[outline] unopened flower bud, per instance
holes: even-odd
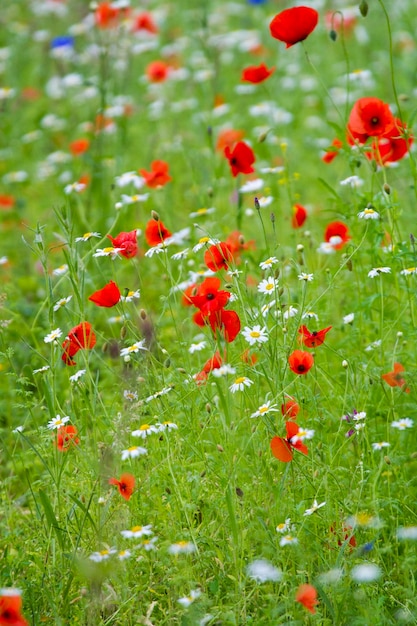
[[[343,360],[342,363],[342,367],[346,369],[348,366],[348,362],[347,360]]]
[[[147,316],[147,314],[145,310],[143,309],[141,309],[139,313],[140,317],[142,320],[146,320]]]
[[[385,457],[384,455],[384,460],[386,464],[390,465],[391,463],[391,462],[390,458],[386,455]]]
[[[219,452],[223,453],[224,452],[224,448],[219,444],[217,444],[217,448]]]
[[[152,210],[151,212],[151,216],[155,221],[159,221],[160,219],[159,215],[156,211]]]
[[[296,249],[297,249],[298,252],[300,252],[304,251],[304,246],[302,244],[298,244]]]
[[[122,326],[122,327],[120,331],[120,338],[123,339],[125,338],[127,334],[127,330],[126,326]]]
[[[383,188],[384,192],[388,195],[392,194],[391,193],[391,188],[389,184],[388,183],[384,183]]]
[[[337,38],[337,33],[333,28],[329,33],[330,39],[335,42]]]
[[[359,9],[362,16],[365,17],[367,16],[369,8],[368,4],[366,0],[361,0],[360,4],[359,5]]]

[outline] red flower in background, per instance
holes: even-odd
[[[232,254],[235,263],[240,263],[240,253],[251,249],[255,249],[255,241],[251,240],[246,242],[242,233],[236,230],[229,234],[225,242],[229,248]]]
[[[90,146],[90,142],[89,139],[83,138],[81,138],[70,143],[69,148],[73,156],[79,156],[83,154],[88,150]]]
[[[195,295],[190,295],[189,299],[193,305],[200,309],[203,316],[208,315],[223,308],[227,303],[231,295],[229,291],[219,290],[221,282],[217,277],[207,277],[202,284],[197,287]]]
[[[234,145],[233,150],[228,146],[225,147],[224,153],[229,162],[233,177],[236,177],[239,173],[246,174],[253,173],[254,169],[252,166],[255,161],[255,156],[253,151],[249,145],[244,142],[240,141]]]
[[[135,484],[135,477],[129,473],[125,473],[121,475],[120,480],[113,478],[108,479],[109,484],[117,486],[120,494],[124,499],[128,501],[132,495],[134,490]]]
[[[199,311],[193,315],[193,321],[199,326],[204,326],[209,325],[215,335],[219,331],[228,343],[233,342],[240,331],[241,326],[238,314],[235,311],[222,309],[206,315],[204,315]]]
[[[296,419],[298,414],[300,410],[300,406],[294,398],[289,398],[285,403],[281,405],[281,412],[285,419]]]
[[[308,216],[307,211],[303,206],[299,204],[295,204],[293,207],[292,226],[294,228],[300,228],[304,223]]]
[[[147,77],[149,81],[153,83],[157,83],[165,81],[167,78],[170,70],[170,66],[165,62],[160,60],[156,60],[148,64],[145,71]]]
[[[382,375],[382,379],[391,387],[401,387],[405,393],[409,393],[410,389],[406,385],[408,384],[402,374],[405,370],[404,366],[396,361],[393,367],[393,371]]]
[[[0,596],[0,626],[28,626],[28,623],[21,614],[22,602],[21,596],[19,590],[15,589],[3,589]]]
[[[351,238],[349,234],[347,225],[338,221],[336,221],[329,224],[326,228],[324,235],[324,240],[332,245],[334,249],[341,249]]]
[[[369,137],[380,137],[392,131],[395,126],[395,119],[388,105],[381,100],[373,97],[365,97],[356,101],[351,111],[348,121],[348,139],[351,144],[355,139],[360,143],[365,143]]]
[[[139,172],[145,180],[146,185],[151,188],[155,188],[163,186],[172,180],[168,173],[169,167],[168,163],[160,160],[156,160],[151,162],[151,171],[149,172],[143,169],[139,170]]]
[[[232,148],[236,143],[243,139],[244,136],[244,132],[240,130],[228,129],[223,130],[219,132],[219,133],[216,145],[216,150],[224,153],[226,147]]]
[[[270,445],[272,453],[277,459],[283,462],[290,462],[293,458],[293,450],[295,449],[305,455],[308,455],[308,450],[302,440],[296,436],[300,430],[299,425],[291,421],[287,421],[285,426],[286,426],[287,437],[285,438],[276,436],[271,440]]]
[[[103,29],[110,28],[117,26],[121,16],[128,13],[128,9],[115,8],[112,3],[108,2],[101,2],[97,7],[95,13],[95,20],[98,27]]]
[[[254,83],[256,84],[264,81],[271,76],[275,69],[274,67],[268,69],[266,65],[263,63],[258,66],[250,66],[246,68],[242,71],[241,80],[247,82]]]
[[[107,235],[114,247],[120,249],[120,254],[126,258],[130,258],[135,257],[138,251],[137,238],[137,233],[136,229],[128,232],[122,232],[117,235],[114,239],[111,235]]]
[[[334,150],[332,149],[327,150],[325,154],[321,157],[323,162],[328,164],[332,162],[336,157],[339,153],[340,150],[343,146],[343,142],[337,138],[335,138],[332,142],[331,147],[334,147]]]
[[[309,612],[313,614],[316,612],[315,607],[318,603],[317,596],[317,592],[314,586],[307,584],[302,584],[298,589],[295,596],[296,601],[302,604]]]
[[[299,6],[284,10],[274,17],[270,24],[270,30],[272,37],[286,43],[286,47],[288,48],[297,43],[306,39],[316,27],[318,22],[318,12],[312,8],[303,6]]]
[[[69,332],[66,338],[62,344],[64,351],[62,359],[66,364],[71,366],[76,364],[71,358],[81,349],[92,349],[96,343],[96,336],[89,322],[82,322],[72,329]]]
[[[331,326],[326,328],[322,330],[310,332],[304,324],[298,330],[300,342],[304,345],[309,348],[313,348],[323,344],[325,340],[327,332],[333,327]]]
[[[375,159],[380,165],[397,161],[402,159],[409,151],[413,142],[414,137],[409,132],[405,123],[401,122],[401,120],[395,117],[395,126],[387,133],[381,136],[378,140],[373,142],[372,147],[371,158]]]
[[[158,34],[158,29],[155,23],[151,14],[146,12],[142,12],[134,18],[132,31],[136,32],[144,30],[152,34]]]
[[[214,355],[205,363],[202,369],[199,373],[194,376],[194,380],[199,384],[203,384],[207,381],[208,376],[213,370],[221,367],[223,363],[223,360],[221,356],[219,351],[216,351]]]
[[[94,303],[98,306],[105,307],[109,308],[115,306],[120,300],[121,295],[120,291],[118,287],[114,281],[111,281],[101,289],[93,293],[88,299]]]
[[[57,430],[57,439],[56,444],[59,451],[64,452],[68,451],[69,448],[74,445],[78,445],[80,440],[77,436],[78,431],[76,427],[72,425],[62,426]]]
[[[157,219],[152,219],[147,222],[145,233],[145,237],[148,245],[152,247],[162,243],[166,239],[172,236],[172,234],[165,226],[161,220]]]
[[[204,255],[204,261],[207,267],[211,270],[215,272],[221,269],[228,270],[229,263],[233,261],[233,255],[231,250],[227,243],[223,242],[219,242],[221,243],[211,245],[206,251]]]
[[[0,195],[0,209],[3,210],[9,210],[13,208],[15,204],[16,200],[15,200],[14,196],[8,195]]]
[[[309,353],[304,351],[298,350],[294,350],[288,358],[288,362],[291,370],[296,374],[300,375],[304,375],[308,373],[308,372],[314,364],[314,360],[313,356]]]

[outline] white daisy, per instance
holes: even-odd
[[[52,430],[60,428],[62,426],[67,423],[70,419],[70,417],[68,416],[60,417],[62,416],[58,415],[54,418],[53,418],[48,422],[47,427],[48,428]]]
[[[45,343],[50,343],[54,342],[62,336],[62,332],[60,328],[56,328],[58,329],[53,330],[47,335],[43,338]]]
[[[402,418],[401,420],[395,421],[391,423],[391,426],[399,430],[405,430],[412,427],[414,423],[412,419],[408,418]]]
[[[135,300],[140,298],[140,290],[138,289],[135,291],[131,290],[127,291],[127,295],[121,296],[121,301],[126,302],[131,302]]]
[[[321,502],[323,503],[318,504],[316,499],[314,499],[313,504],[311,508],[305,510],[304,515],[305,516],[309,516],[316,512],[317,510],[326,505],[326,502]]]
[[[156,426],[147,424],[143,424],[137,429],[131,432],[132,436],[137,437],[144,439],[146,439],[150,434],[159,432],[159,430]]]
[[[188,349],[189,353],[192,354],[196,352],[198,352],[206,348],[207,344],[207,342],[205,341],[201,341],[197,343],[192,343]]]
[[[298,279],[301,281],[310,282],[314,280],[314,276],[315,275],[303,272],[298,275]]]
[[[62,298],[57,301],[53,307],[53,311],[55,312],[57,311],[61,308],[65,306],[71,301],[72,297],[72,295],[69,295],[69,296]]]
[[[227,375],[233,375],[236,373],[236,369],[229,364],[225,363],[218,368],[213,369],[211,373],[215,378],[220,378]]]
[[[185,597],[180,598],[176,601],[182,606],[185,608],[189,607],[195,600],[201,596],[201,591],[197,589],[198,590],[191,590],[189,595]]]
[[[75,241],[76,242],[84,242],[94,237],[99,238],[101,237],[101,234],[97,232],[89,232],[85,233],[81,236],[76,238]]]
[[[110,257],[114,260],[116,258],[120,258],[120,253],[124,250],[121,248],[110,247],[112,246],[101,249],[97,249],[93,255],[93,257]]]
[[[286,535],[285,535],[281,538],[279,543],[281,547],[288,545],[294,545],[298,543],[298,539],[292,535],[288,534]]]
[[[409,268],[404,269],[399,273],[402,275],[409,275],[416,274],[417,272],[417,268],[415,267],[411,267]]]
[[[81,369],[74,374],[69,377],[70,382],[76,382],[82,377],[85,375],[86,371],[85,369]]]
[[[371,220],[377,220],[380,218],[380,214],[372,208],[366,207],[365,209],[357,214],[360,219]]]
[[[378,451],[388,447],[390,446],[390,443],[383,441],[381,442],[376,442],[371,444],[374,451]]]
[[[374,278],[382,274],[387,274],[391,273],[391,268],[389,267],[379,267],[371,269],[368,273],[368,277],[373,278]]]
[[[112,555],[116,553],[118,551],[114,548],[109,548],[111,549],[106,549],[99,552],[95,552],[90,555],[89,559],[93,561],[98,563],[109,559]]]
[[[125,538],[140,538],[144,536],[148,536],[153,535],[152,524],[149,524],[144,526],[135,526],[128,530],[122,530],[121,535]]]
[[[246,327],[242,330],[242,335],[251,346],[257,344],[261,344],[267,341],[269,337],[267,332],[266,327],[262,327],[262,329],[260,325],[256,325],[252,328]]]
[[[245,387],[250,387],[253,383],[253,381],[248,378],[244,376],[240,377],[239,376],[229,388],[232,393],[234,393],[238,391],[244,391]]]
[[[125,460],[131,458],[136,458],[143,455],[147,454],[148,450],[144,448],[139,446],[132,446],[127,449],[122,451],[122,457],[121,455],[122,460]]]
[[[250,417],[253,418],[259,417],[265,415],[270,412],[276,412],[279,410],[275,408],[277,404],[271,404],[271,401],[267,401],[256,410]]]
[[[120,354],[120,356],[128,356],[131,354],[137,353],[141,350],[146,351],[147,349],[145,346],[145,340],[142,340],[137,342],[126,348],[121,349]]]
[[[278,259],[275,257],[269,257],[269,258],[259,264],[259,266],[262,270],[266,270],[270,268],[272,266],[278,263]]]
[[[278,279],[275,278],[271,276],[263,280],[258,284],[257,288],[258,292],[262,293],[263,294],[274,295],[276,290],[278,287]]]
[[[185,554],[194,552],[196,549],[195,544],[189,541],[179,541],[179,542],[172,544],[168,547],[168,552],[171,554],[178,554],[185,553]]]

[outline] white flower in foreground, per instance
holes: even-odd
[[[216,245],[220,243],[220,239],[213,239],[207,236],[200,238],[197,244],[193,247],[193,251],[194,253],[199,251],[200,250],[205,247],[208,247],[212,245]]]
[[[122,561],[128,559],[133,554],[128,550],[127,549],[119,551],[118,555],[118,559]]]
[[[278,287],[278,279],[275,278],[271,276],[263,280],[258,284],[257,289],[259,293],[270,295],[274,295],[275,292]]]
[[[195,544],[189,541],[180,541],[178,542],[170,545],[167,551],[171,554],[179,554],[183,553],[187,554],[192,553],[196,550]]]
[[[374,278],[382,274],[387,274],[391,273],[391,268],[389,267],[378,267],[376,268],[372,268],[368,273],[368,277],[373,278]]]
[[[261,344],[268,341],[268,334],[266,328],[256,324],[253,328],[245,327],[242,331],[242,335],[251,346],[257,344]]]
[[[76,382],[85,375],[86,371],[85,369],[81,369],[71,376],[69,378],[70,382]]]
[[[58,415],[54,418],[53,418],[48,422],[47,427],[48,428],[52,430],[60,428],[62,426],[67,423],[70,419],[70,417],[68,416],[60,417],[62,416]]]
[[[264,559],[258,559],[250,563],[247,567],[247,575],[252,579],[259,583],[262,583],[270,581],[274,582],[279,581],[282,577],[282,571],[275,567],[268,561]]]
[[[101,234],[97,232],[87,232],[82,235],[82,236],[75,238],[75,242],[85,242],[92,238],[100,238],[101,236]]]
[[[318,504],[316,499],[315,499],[311,508],[305,510],[307,511],[304,512],[304,516],[309,516],[316,512],[317,510],[326,505],[326,502],[321,502],[323,503]]]
[[[393,428],[397,428],[399,430],[405,430],[412,427],[414,423],[412,419],[408,418],[402,418],[402,419],[392,422],[391,425]]]
[[[390,446],[390,443],[383,441],[381,442],[375,442],[371,444],[374,451],[377,451],[381,450]]]
[[[147,449],[139,446],[132,446],[122,451],[122,460],[125,460],[131,458],[136,458],[143,455],[147,454]]]
[[[298,314],[298,309],[295,307],[291,305],[290,305],[288,309],[284,312],[283,316],[284,320],[287,320],[294,317]]]
[[[300,281],[311,282],[314,280],[314,275],[310,273],[308,273],[303,272],[297,276]]]
[[[238,391],[242,391],[247,387],[251,386],[254,382],[248,378],[244,376],[240,377],[239,376],[229,388],[232,393],[234,393]]]
[[[141,349],[142,350],[146,351],[147,349],[145,346],[145,340],[143,340],[136,342],[127,348],[123,348],[120,352],[120,356],[127,356],[134,353],[138,353]]]
[[[192,343],[188,349],[189,353],[192,354],[195,352],[198,352],[202,350],[207,347],[207,342],[203,340],[197,343]]]
[[[417,272],[417,268],[415,267],[409,267],[411,268],[406,268],[401,271],[400,274],[403,275],[409,275],[416,274]]]
[[[271,401],[267,401],[257,409],[258,410],[249,416],[252,418],[260,417],[270,412],[276,412],[279,410],[275,408],[277,404],[271,404]]]
[[[397,530],[396,534],[398,539],[401,540],[417,540],[417,526],[411,526],[407,527],[399,527]]]
[[[377,580],[381,577],[382,573],[381,569],[376,565],[372,563],[363,563],[352,568],[350,575],[353,581],[360,583],[364,583],[373,582]]]
[[[189,596],[184,597],[180,598],[177,600],[179,604],[185,608],[189,607],[195,600],[201,596],[201,591],[199,590],[191,590]]]
[[[146,439],[150,434],[159,432],[158,428],[154,425],[144,424],[137,429],[131,432],[132,436],[137,437],[144,439]]]
[[[173,430],[178,430],[178,425],[173,422],[166,420],[161,423],[157,423],[156,426],[158,428],[158,432],[170,431]]]
[[[90,555],[89,559],[95,562],[101,562],[106,560],[110,558],[110,556],[116,553],[118,551],[114,548],[109,548],[111,549],[106,549],[99,552],[95,552]]]
[[[380,218],[380,214],[378,212],[371,208],[367,207],[362,211],[357,214],[360,219],[371,220],[377,220]]]
[[[153,535],[152,524],[142,526],[135,526],[130,529],[121,531],[121,535],[125,538],[140,538],[144,536]]]
[[[123,302],[131,302],[135,300],[140,298],[140,291],[138,288],[136,291],[130,290],[126,292],[128,293],[124,296],[123,294],[119,299]]]
[[[43,338],[45,343],[50,343],[54,342],[62,336],[62,332],[60,328],[56,328],[58,329],[53,330],[47,335]]]
[[[275,257],[269,257],[269,258],[259,264],[259,266],[262,270],[266,270],[270,268],[272,266],[278,263],[278,259]]]
[[[101,249],[97,249],[93,255],[93,257],[111,257],[114,261],[115,257],[120,258],[120,252],[124,251],[123,250],[122,248],[116,248],[111,246]]]

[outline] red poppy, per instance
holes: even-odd
[[[341,530],[343,534],[343,540],[340,536],[337,540],[338,546],[342,546],[344,542],[348,541],[348,545],[355,549],[357,545],[356,539],[352,533],[352,528],[344,524]],[[340,535],[340,530],[338,533],[336,530],[335,526],[330,526],[330,530],[333,535]]]
[[[314,357],[309,353],[304,351],[298,350],[294,350],[288,358],[288,362],[291,370],[295,373],[301,375],[305,375],[310,370],[314,363]]]
[[[240,263],[240,252],[255,249],[255,240],[246,241],[243,235],[240,231],[236,230],[229,234],[225,242],[228,246],[232,254],[235,263]]]
[[[310,332],[304,324],[298,330],[300,342],[304,345],[309,348],[314,348],[320,345],[322,345],[325,340],[327,332],[333,327],[331,326],[326,328],[322,330]]]
[[[161,220],[152,219],[147,222],[145,233],[145,237],[147,242],[150,247],[155,246],[162,243],[165,239],[170,238],[172,234],[165,226]]]
[[[242,362],[247,364],[251,366],[254,366],[258,361],[258,357],[256,353],[251,353],[249,348],[248,348],[246,349],[245,349],[240,358],[241,358]]]
[[[298,589],[295,596],[296,601],[302,604],[309,612],[313,614],[316,612],[315,607],[318,603],[317,596],[317,592],[314,586],[310,584],[302,584]]]
[[[130,258],[135,257],[138,251],[137,238],[137,233],[136,229],[128,232],[123,232],[119,233],[116,237],[112,237],[111,235],[107,235],[114,247],[120,249],[120,255],[126,258]]]
[[[307,218],[307,211],[303,206],[299,204],[295,204],[293,207],[292,226],[294,228],[300,228],[304,223]]]
[[[120,494],[124,499],[128,501],[132,495],[134,490],[135,484],[135,477],[129,473],[125,473],[121,475],[120,480],[113,478],[108,479],[109,484],[117,486]]]
[[[202,369],[199,373],[194,376],[194,380],[199,384],[203,384],[207,380],[208,376],[213,370],[221,367],[223,363],[223,360],[221,356],[219,351],[216,351],[214,355],[205,363]]]
[[[144,30],[152,34],[158,34],[158,29],[155,23],[151,14],[146,12],[142,12],[134,18],[132,31],[137,32],[141,30]]]
[[[264,81],[271,76],[275,69],[274,67],[268,69],[266,65],[263,63],[258,66],[250,66],[246,68],[242,71],[241,80],[247,82],[254,83],[256,84]]]
[[[200,309],[201,313],[205,316],[221,309],[226,305],[231,295],[229,291],[219,290],[222,281],[216,277],[207,277],[202,284],[197,287],[195,295],[188,296],[193,305]]]
[[[19,590],[11,589],[3,589],[0,598],[0,626],[28,626],[28,623],[21,614],[22,602],[21,596]]]
[[[62,345],[64,352],[61,359],[68,365],[76,365],[72,358],[80,349],[92,349],[96,343],[96,336],[89,322],[82,322],[72,329],[69,332]]]
[[[322,160],[323,162],[328,164],[332,162],[336,157],[339,153],[340,150],[343,146],[343,142],[337,138],[335,138],[332,142],[331,147],[330,149],[326,151],[324,155],[322,156]]]
[[[233,255],[228,244],[224,242],[219,242],[221,243],[211,245],[206,251],[204,255],[204,261],[207,267],[214,272],[223,269],[227,270],[230,264],[233,260]]]
[[[81,138],[70,143],[69,148],[70,148],[70,152],[75,156],[79,156],[83,154],[88,150],[90,145],[90,141],[89,140],[85,138]]]
[[[395,117],[395,125],[391,130],[391,131],[385,134],[372,144],[371,158],[375,159],[380,165],[395,162],[402,159],[409,151],[413,142],[414,137],[409,132],[405,123]]]
[[[214,334],[218,331],[222,334],[225,340],[229,343],[233,341],[240,331],[241,326],[238,314],[234,311],[221,309],[220,310],[205,316],[199,311],[193,315],[193,321],[199,326],[211,325],[210,326]]]
[[[244,135],[244,132],[240,130],[228,129],[224,130],[219,132],[219,133],[216,145],[216,150],[221,152],[225,152],[224,151],[226,147],[232,148],[236,143],[243,139]]]
[[[380,137],[392,131],[395,125],[395,119],[388,105],[381,100],[373,97],[365,97],[356,101],[351,111],[348,121],[348,137],[349,141],[356,140],[360,143],[365,143],[368,137]]]
[[[285,426],[286,426],[287,437],[285,438],[276,436],[271,440],[270,445],[272,453],[277,459],[283,462],[290,462],[293,458],[293,448],[305,455],[308,455],[308,449],[302,441],[297,435],[300,430],[299,426],[295,422],[287,421]]]
[[[393,371],[382,375],[382,379],[391,387],[401,387],[405,393],[409,393],[410,389],[406,385],[408,384],[402,374],[405,370],[404,366],[400,363],[396,362],[393,367]]]
[[[298,6],[283,11],[274,17],[270,25],[270,30],[272,37],[286,43],[286,47],[288,48],[297,43],[306,39],[316,27],[318,22],[318,12],[313,8],[302,6]]]
[[[227,145],[224,151],[224,154],[228,160],[233,176],[236,177],[239,173],[246,174],[253,173],[254,169],[252,166],[255,161],[255,156],[253,151],[249,145],[244,142],[240,141],[234,145],[233,150]]]
[[[146,185],[151,188],[155,188],[163,186],[172,180],[168,173],[169,167],[168,163],[160,160],[156,160],[151,162],[151,171],[149,172],[143,169],[139,170],[139,172],[145,180]]]
[[[160,60],[156,60],[148,64],[145,71],[147,77],[150,82],[157,83],[165,81],[167,78],[169,73],[170,67],[166,62]]]
[[[13,208],[16,202],[14,196],[8,195],[0,195],[0,209],[3,210],[9,210]]]
[[[111,281],[101,289],[93,293],[88,299],[94,303],[98,306],[105,307],[109,308],[115,306],[120,300],[121,295],[120,291],[118,287],[114,281]]]
[[[69,448],[74,445],[78,445],[80,440],[77,436],[78,432],[76,427],[73,425],[66,426],[61,426],[57,431],[57,439],[56,444],[59,451],[64,452],[68,451]]]
[[[112,3],[108,2],[101,2],[97,7],[95,13],[95,17],[96,25],[100,28],[104,29],[113,27],[117,26],[121,13],[121,9],[114,7]]]
[[[298,414],[300,410],[300,406],[294,398],[288,398],[285,403],[281,405],[281,412],[285,419],[296,419]]]
[[[324,235],[324,240],[332,245],[334,249],[341,249],[351,238],[348,232],[348,227],[343,222],[336,221],[329,224],[326,228]]]

